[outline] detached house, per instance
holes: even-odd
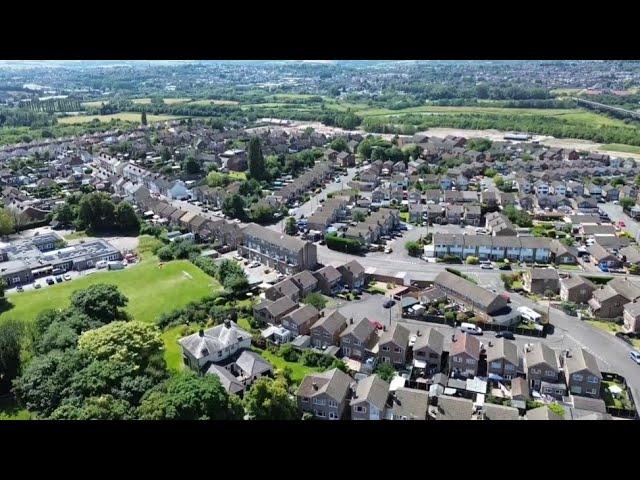
[[[319,312],[313,305],[304,305],[285,315],[282,319],[282,327],[290,331],[294,338],[300,335],[309,335],[311,327],[319,318]]]
[[[487,366],[489,375],[496,375],[499,379],[510,380],[516,376],[519,364],[519,358],[516,343],[512,341],[501,338],[493,342],[489,342],[486,352],[487,358]]]
[[[459,375],[468,376],[473,376],[477,375],[479,359],[481,351],[480,342],[475,336],[464,333],[456,334],[450,347],[449,355],[451,372]]]
[[[339,292],[342,288],[342,276],[339,270],[334,267],[329,265],[322,268],[313,273],[318,282],[318,288],[324,295],[333,295]]]
[[[640,332],[640,302],[630,302],[625,304],[623,314],[624,328],[627,333],[636,333]]]
[[[234,322],[227,320],[222,324],[218,325],[207,330],[201,330],[197,333],[182,338],[178,341],[182,350],[184,364],[197,371],[201,371],[210,363],[218,363],[223,361],[242,349],[249,349],[251,345],[251,334],[243,330]]]
[[[427,369],[429,371],[439,371],[441,366],[444,341],[444,334],[433,328],[428,328],[426,332],[418,336],[413,346],[413,363],[414,367]]]
[[[365,269],[363,268],[361,264],[354,260],[353,260],[343,265],[338,267],[338,270],[342,276],[342,281],[345,286],[352,290],[358,290],[364,288],[366,281]]]
[[[385,413],[387,401],[389,394],[389,384],[375,374],[358,381],[353,396],[350,401],[351,415],[351,420],[381,420],[385,418]]]
[[[561,380],[561,372],[558,358],[556,352],[545,344],[541,343],[536,343],[525,354],[525,369],[530,388],[544,394],[550,395],[557,398],[561,398],[566,392],[566,386]]]
[[[599,398],[600,394],[600,386],[602,379],[602,375],[595,358],[592,354],[581,348],[573,353],[568,353],[568,356],[564,357],[564,371],[567,381],[569,390],[572,395],[578,395]]]
[[[400,324],[396,323],[393,327],[382,335],[379,341],[379,347],[378,354],[381,362],[390,363],[396,365],[405,365],[408,357],[408,348],[410,332],[407,328]]]
[[[586,304],[592,296],[593,293],[596,287],[593,283],[581,276],[577,275],[572,277],[561,280],[560,293],[561,301],[570,302],[577,304]]]
[[[281,322],[281,320],[284,316],[297,308],[299,304],[287,296],[283,296],[274,301],[266,299],[254,306],[253,313],[256,320],[262,323],[276,324]]]
[[[532,268],[524,272],[523,279],[523,287],[527,292],[544,295],[548,290],[556,295],[559,291],[559,276],[557,270],[554,268]]]
[[[359,360],[365,359],[367,351],[371,351],[377,340],[376,330],[372,323],[365,317],[355,323],[350,318],[349,324],[345,330],[340,333],[340,344],[342,355]]]
[[[329,315],[321,318],[310,328],[311,344],[317,348],[325,348],[331,345],[340,346],[340,333],[347,328],[346,318],[342,314],[336,310]]]
[[[303,380],[296,392],[297,399],[300,410],[313,414],[314,419],[323,420],[336,420],[343,419],[348,411],[348,403],[352,380],[350,376],[336,368],[326,372],[307,375]]]

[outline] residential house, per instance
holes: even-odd
[[[340,420],[348,416],[348,404],[352,380],[350,376],[336,368],[322,373],[315,373],[308,375],[304,378],[296,392],[297,401],[299,409],[307,413],[311,413],[314,419],[321,420]]]
[[[298,303],[290,298],[289,296],[283,296],[274,301],[266,299],[257,304],[253,308],[253,315],[256,320],[262,323],[273,324],[279,324],[284,316],[298,308]]]
[[[251,334],[240,328],[236,323],[226,319],[224,323],[206,330],[201,330],[198,332],[182,338],[178,341],[182,350],[184,364],[197,371],[201,371],[208,363],[219,363],[225,360],[240,350],[245,349],[249,349],[251,345]]]
[[[426,420],[429,403],[429,395],[427,391],[402,387],[390,392],[386,406],[385,417],[388,420]]]
[[[351,318],[347,327],[339,334],[341,351],[343,355],[357,360],[361,360],[365,359],[367,351],[371,351],[377,340],[376,330],[371,321],[365,317],[354,323],[353,319]]]
[[[439,395],[437,398],[437,406],[435,410],[435,420],[451,420],[466,421],[471,420],[474,410],[473,401],[466,398],[454,397],[446,395]]]
[[[548,405],[545,405],[526,411],[526,420],[563,420],[564,418],[556,413],[550,409]]]
[[[525,271],[523,275],[523,287],[526,292],[537,294],[544,295],[548,292],[555,294],[559,293],[560,287],[558,271],[554,268],[532,268]]]
[[[609,285],[605,285],[603,288],[594,290],[592,297],[588,302],[588,304],[593,315],[598,318],[616,318],[622,316],[623,314],[624,305],[630,301],[627,298]]]
[[[316,277],[308,270],[304,270],[290,277],[291,280],[296,284],[299,289],[300,294],[300,298],[303,299],[310,293],[317,290],[318,281]]]
[[[294,338],[300,335],[310,335],[311,326],[320,318],[320,313],[313,305],[303,305],[285,315],[281,321],[282,327],[290,331]]]
[[[623,308],[623,318],[624,324],[623,324],[625,332],[630,333],[640,333],[640,302],[630,302],[625,304]]]
[[[321,317],[317,322],[313,324],[310,330],[311,342],[312,345],[317,348],[325,348],[331,345],[340,346],[340,333],[347,328],[347,322],[345,317],[337,310],[328,315]]]
[[[574,395],[586,396],[594,398],[599,398],[600,394],[600,386],[602,379],[602,375],[597,363],[596,358],[590,353],[582,348],[579,348],[573,352],[568,353],[564,360],[564,371],[570,393]]]
[[[328,265],[320,269],[313,273],[314,277],[318,280],[318,288],[324,295],[334,295],[342,289],[342,276],[339,270],[332,266]]]
[[[497,376],[499,380],[510,380],[516,376],[519,365],[519,358],[516,343],[512,341],[501,338],[494,341],[490,341],[486,350],[487,369],[490,376],[493,375]]]
[[[265,298],[269,300],[274,301],[284,296],[288,297],[295,302],[298,302],[300,299],[300,290],[294,281],[289,278],[287,278],[275,284],[271,287],[265,290]]]
[[[480,341],[474,336],[463,332],[454,334],[450,348],[449,355],[450,368],[451,372],[457,375],[469,376],[473,376],[477,375],[481,350]]]
[[[545,344],[541,343],[535,343],[529,349],[525,351],[524,366],[531,389],[556,397],[562,397],[566,391],[566,387],[561,377],[561,372],[558,357],[555,351]]]
[[[465,279],[444,270],[435,277],[434,284],[442,289],[448,297],[453,299],[463,304],[477,314],[486,318],[501,311],[507,307],[506,300],[501,296],[472,283]]]
[[[413,365],[417,368],[423,368],[430,372],[440,371],[442,361],[442,356],[444,345],[444,335],[434,328],[428,328],[425,332],[418,335],[413,346]]]
[[[338,267],[338,271],[342,274],[342,283],[350,289],[353,290],[359,290],[365,287],[366,281],[366,277],[365,270],[359,262],[353,260],[343,265]]]
[[[578,275],[561,279],[560,284],[560,297],[562,301],[575,303],[579,305],[586,304],[592,296],[597,287],[590,280]]]
[[[400,324],[396,323],[390,329],[383,333],[378,343],[379,347],[378,353],[380,361],[387,363],[391,363],[395,365],[406,365],[408,358],[408,348],[410,332],[406,327]]]
[[[351,420],[381,420],[385,418],[385,414],[386,406],[389,395],[389,384],[383,380],[376,374],[373,374],[357,382],[356,388],[350,401],[351,413]]]

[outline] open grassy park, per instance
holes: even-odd
[[[192,301],[205,297],[215,289],[221,288],[217,281],[207,275],[187,260],[178,260],[160,265],[156,257],[150,257],[140,263],[119,271],[106,271],[84,276],[71,281],[21,293],[12,293],[7,296],[12,307],[0,314],[0,321],[7,318],[13,318],[32,321],[40,311],[49,308],[64,308],[68,306],[71,294],[76,290],[100,283],[110,283],[115,285],[130,299],[126,310],[134,319],[153,323],[160,313],[169,311],[182,307]]]
[[[640,147],[631,145],[617,144],[605,144],[600,147],[602,150],[620,152],[625,153],[629,153],[640,154]]]

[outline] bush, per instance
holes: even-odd
[[[302,299],[302,303],[307,304],[314,306],[317,310],[321,310],[325,308],[327,301],[325,297],[321,294],[317,292],[312,292]]]
[[[302,361],[305,366],[313,367],[317,367],[327,369],[331,367],[334,363],[334,358],[332,357],[313,350],[307,349],[302,354]]]
[[[299,352],[294,349],[291,344],[286,344],[279,347],[278,355],[288,362],[296,362],[299,360],[300,356]]]
[[[169,245],[165,245],[157,250],[157,254],[158,258],[162,261],[170,261],[174,259],[174,255],[172,250]]]
[[[410,255],[415,257],[420,256],[423,250],[422,246],[417,242],[413,241],[408,241],[405,243],[405,247]]]
[[[456,319],[456,315],[455,312],[451,311],[447,311],[449,312],[445,312],[444,317],[447,322],[451,322],[451,323]]]
[[[375,372],[379,375],[381,379],[387,382],[391,381],[395,374],[395,369],[390,363],[380,362],[376,368]]]
[[[362,243],[357,240],[353,239],[349,239],[335,235],[326,235],[325,239],[327,247],[331,249],[347,253],[359,253],[362,247]]]
[[[474,256],[468,256],[466,259],[466,264],[473,265],[477,265],[479,262],[479,258]]]
[[[444,255],[441,260],[444,263],[462,264],[462,261],[459,256],[451,255]]]
[[[212,277],[216,277],[217,273],[217,267],[214,261],[207,257],[199,256],[195,256],[191,258],[191,262],[200,269],[207,274]]]

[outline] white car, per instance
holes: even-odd
[[[241,255],[237,254],[233,256],[234,260],[242,262],[244,259]]]
[[[640,364],[640,352],[634,350],[630,352],[629,353],[630,358],[636,362],[638,364]]]
[[[252,268],[255,268],[260,266],[261,265],[260,262],[255,261],[253,262],[249,265],[251,269]]]
[[[483,263],[481,266],[482,269],[493,269],[493,267],[491,263]]]

